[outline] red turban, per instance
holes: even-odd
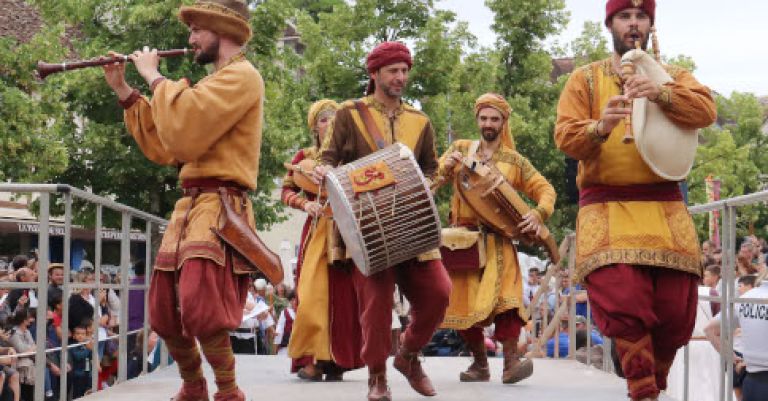
[[[367,66],[367,72],[372,73],[378,71],[381,67],[401,62],[405,62],[410,69],[412,65],[411,54],[407,47],[401,42],[384,42],[375,47],[368,55],[366,60]]]
[[[605,24],[608,25],[613,15],[624,9],[631,8],[641,8],[650,18],[652,26],[654,24],[655,16],[655,9],[656,5],[655,0],[609,0],[606,4],[606,15]]]

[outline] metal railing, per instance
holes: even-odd
[[[46,353],[69,349],[77,344],[69,345],[69,296],[72,289],[90,289],[98,291],[105,289],[119,290],[120,309],[118,323],[118,382],[127,381],[128,347],[129,291],[142,290],[144,294],[144,305],[142,330],[148,326],[148,296],[149,280],[145,279],[145,284],[129,284],[131,221],[137,219],[145,222],[145,261],[147,268],[145,277],[151,277],[152,263],[152,226],[163,227],[169,224],[166,220],[97,195],[67,185],[57,184],[0,184],[0,193],[28,194],[38,194],[39,207],[38,260],[38,282],[22,283],[0,282],[0,288],[6,289],[17,288],[36,290],[38,302],[36,317],[35,387],[34,401],[43,401],[45,397],[44,379],[46,372]],[[51,195],[63,196],[64,203],[63,271],[65,279],[62,286],[62,332],[60,348],[47,349],[48,278],[51,212]],[[71,254],[72,204],[75,198],[94,204],[96,209],[94,269],[96,278],[95,283],[70,283],[71,272],[70,259]],[[120,284],[101,284],[103,208],[121,213],[120,260]],[[145,330],[142,343],[142,374],[148,373],[148,334]],[[99,338],[98,303],[94,308],[93,326],[95,337],[94,344],[108,340]],[[67,374],[61,373],[60,378],[60,401],[66,400],[68,391]],[[98,347],[93,346],[90,367],[100,366]],[[91,389],[95,392],[98,388],[98,368],[91,370]],[[68,362],[69,352],[61,352],[60,366],[65,373]],[[167,359],[164,351],[160,363],[165,366]]]
[[[741,207],[768,201],[768,190],[691,207],[688,210],[693,214],[701,214],[713,211],[721,211],[722,221],[721,225],[722,229],[721,294],[717,297],[708,297],[700,296],[699,299],[721,302],[721,316],[720,320],[721,338],[720,351],[721,365],[724,369],[724,374],[720,376],[719,400],[724,401],[733,401],[733,347],[734,343],[733,332],[734,304],[739,303],[768,304],[768,299],[745,298],[734,296],[736,285],[735,273],[736,269],[737,221],[737,209]],[[686,346],[684,357],[685,374],[684,379],[684,396],[683,401],[689,401],[689,377],[689,346]]]

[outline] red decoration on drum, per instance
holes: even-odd
[[[394,175],[387,164],[383,160],[375,164],[359,168],[348,173],[349,178],[352,184],[353,190],[356,194],[359,193],[377,190],[393,184],[396,182]]]

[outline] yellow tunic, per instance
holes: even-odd
[[[182,165],[179,175],[180,180],[206,178],[233,181],[251,190],[255,189],[258,171],[262,129],[264,84],[260,74],[243,56],[236,56],[229,64],[192,86],[185,80],[174,81],[165,80],[158,84],[151,100],[142,97],[124,112],[126,126],[147,158],[160,165]],[[191,198],[184,197],[177,201],[159,250],[155,269],[171,270],[180,267],[187,258],[206,258],[224,266],[224,247],[209,229],[218,225],[220,206],[218,195],[207,193],[199,196],[189,216],[188,228],[183,236],[177,259],[176,250],[184,215],[190,207]],[[252,228],[254,223],[251,203],[247,201],[247,214]],[[243,271],[243,261],[235,258],[235,271]]]
[[[700,275],[698,239],[691,218],[683,202],[636,201],[593,203],[579,209],[577,223],[576,279],[580,281],[591,272],[600,267],[612,264],[622,263],[670,268]],[[560,97],[555,133],[556,144],[563,152],[579,161],[577,183],[581,189],[596,185],[610,185],[614,186],[661,183],[666,181],[654,173],[641,157],[636,146],[622,143],[625,128],[623,123],[618,124],[603,144],[595,134],[596,125],[610,97],[621,94],[621,80],[611,67],[611,59],[606,59],[578,69],[572,74]],[[716,117],[716,108],[708,88],[698,83],[690,73],[679,67],[665,66],[674,81],[662,87],[662,95],[658,101],[667,117],[676,124],[688,128],[701,128],[712,124]]]
[[[442,327],[454,329],[466,329],[478,324],[483,325],[491,324],[495,315],[518,307],[518,314],[523,318],[522,286],[523,282],[517,257],[517,251],[511,240],[488,231],[481,239],[485,241],[486,257],[486,266],[478,271],[448,271],[453,285],[449,304]],[[538,203],[536,210],[546,218],[552,214],[556,197],[554,189],[549,183],[532,165],[527,159],[514,150],[501,146],[494,154],[491,160],[513,187]],[[480,225],[480,221],[472,209],[461,200],[455,192],[451,200],[452,213],[456,213],[459,222]],[[446,175],[443,167],[445,158],[456,150],[467,156],[472,141],[460,140],[453,143],[440,159],[440,175]]]

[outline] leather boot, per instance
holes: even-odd
[[[482,341],[476,343],[468,343],[467,345],[473,356],[474,360],[473,362],[466,371],[460,373],[460,382],[486,382],[490,380],[490,374],[485,345]]]
[[[380,367],[378,368],[373,368],[369,370],[369,374],[368,385],[369,389],[367,397],[367,401],[391,401],[392,398],[390,390],[387,384],[386,373],[386,367]]]
[[[207,388],[207,384],[206,379],[202,378],[197,380],[183,383],[181,388],[175,396],[171,398],[171,401],[208,401],[209,399]]]
[[[516,349],[518,339],[502,342],[503,347],[504,365],[502,377],[502,382],[505,384],[513,384],[518,382],[531,376],[533,372],[533,362],[529,359],[525,359],[521,360]]]
[[[422,395],[427,396],[435,396],[436,392],[430,380],[423,371],[419,357],[419,352],[408,352],[402,344],[397,353],[393,362],[393,366],[405,376],[413,389]]]

